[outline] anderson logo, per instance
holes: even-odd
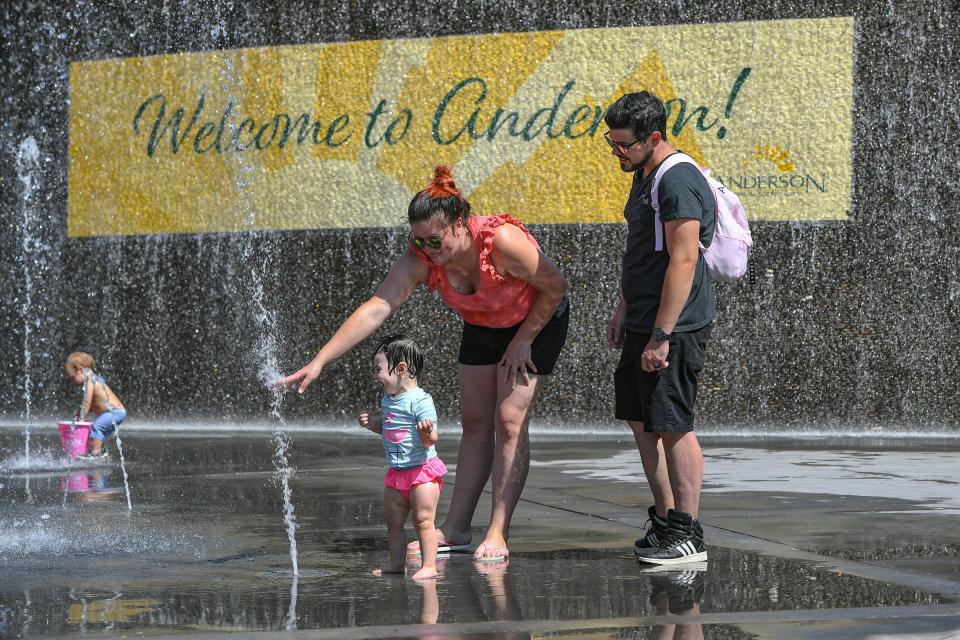
[[[724,185],[736,192],[739,197],[761,197],[788,196],[811,193],[827,193],[827,175],[799,170],[789,151],[777,145],[763,144],[758,143],[742,163],[742,171],[738,174],[720,174],[716,176]]]

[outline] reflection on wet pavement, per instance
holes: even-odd
[[[292,450],[296,506],[299,520],[300,578],[292,576],[278,488],[271,480],[270,451],[264,438],[164,438],[128,432],[130,482],[137,499],[133,513],[127,513],[119,469],[12,469],[8,465],[0,478],[0,637],[28,637],[81,631],[90,634],[304,629],[550,620],[601,620],[675,614],[784,611],[830,608],[937,604],[945,601],[935,595],[833,572],[806,562],[711,546],[709,562],[665,570],[637,565],[626,548],[584,549],[571,539],[570,548],[532,552],[516,551],[502,563],[474,563],[469,554],[454,554],[439,561],[440,579],[421,583],[402,577],[376,578],[369,573],[387,553],[381,493],[383,471],[378,451],[298,435]],[[731,624],[689,624],[694,628],[612,626],[589,637],[632,638],[681,638],[687,632],[715,638],[755,637]],[[499,630],[459,635],[463,637],[531,637]],[[2,450],[11,451],[17,434],[0,432]],[[553,630],[556,637],[572,637],[573,631]]]

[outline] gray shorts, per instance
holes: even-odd
[[[617,419],[643,423],[645,432],[693,432],[698,376],[704,367],[706,347],[713,327],[712,323],[702,328],[689,332],[676,332],[669,337],[668,367],[657,372],[649,373],[641,369],[641,355],[651,335],[626,331],[620,359],[615,375],[616,411],[615,415]]]

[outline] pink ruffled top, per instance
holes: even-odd
[[[471,324],[493,328],[505,328],[520,324],[526,317],[538,294],[536,289],[524,281],[508,275],[502,275],[497,272],[489,256],[493,246],[495,229],[504,224],[512,224],[523,231],[533,246],[540,250],[539,244],[523,225],[508,213],[491,216],[469,216],[466,220],[478,254],[481,277],[479,288],[473,294],[462,294],[451,285],[442,266],[437,265],[422,251],[410,244],[411,249],[430,269],[426,287],[431,290],[438,289],[445,305],[459,312],[465,321]]]

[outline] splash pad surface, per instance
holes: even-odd
[[[62,456],[54,429],[34,431],[36,469],[17,467],[15,455],[0,463],[0,636],[27,637],[72,634],[96,637],[137,634],[186,635],[231,632],[308,631],[316,637],[418,637],[432,631],[446,637],[502,637],[516,629],[576,637],[601,627],[615,632],[658,625],[664,615],[697,615],[707,636],[714,629],[732,638],[750,637],[749,627],[762,619],[781,626],[782,638],[809,611],[826,634],[831,625],[896,613],[899,621],[914,615],[917,627],[960,628],[954,604],[960,595],[955,572],[960,536],[952,526],[953,506],[940,489],[911,499],[890,492],[905,456],[930,466],[960,461],[960,447],[935,443],[896,450],[846,445],[828,452],[809,443],[750,445],[705,441],[706,479],[701,518],[707,526],[709,562],[677,572],[653,572],[630,559],[630,549],[642,526],[649,497],[628,440],[534,441],[530,477],[513,523],[510,561],[483,566],[472,563],[469,554],[455,554],[441,561],[441,579],[427,585],[402,577],[376,578],[368,572],[386,559],[382,502],[383,454],[377,439],[295,431],[290,452],[294,501],[298,515],[299,577],[293,575],[268,433],[126,431],[125,441],[134,510],[127,512],[118,465],[86,469],[54,466]],[[769,461],[766,483],[736,483],[738,465],[755,473],[761,460]],[[489,515],[489,494],[483,495],[474,520],[474,541],[478,542]],[[928,533],[905,546],[890,543],[908,523]],[[22,434],[0,428],[2,451],[20,451]],[[455,434],[441,440],[441,454],[455,461]],[[451,474],[438,514],[446,513],[455,476]]]

